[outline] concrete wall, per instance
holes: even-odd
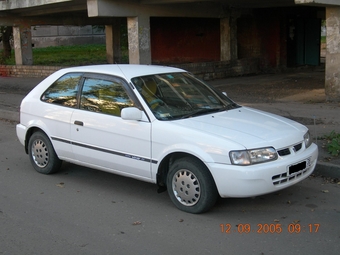
[[[248,58],[244,59],[229,61],[223,61],[200,63],[196,63],[178,64],[173,66],[181,68],[190,72],[194,74],[201,79],[206,80],[221,79],[221,78],[237,76],[250,75],[261,73],[261,71],[259,68],[261,60],[257,58]]]
[[[90,25],[85,26],[32,26],[32,43],[35,48],[39,48],[51,46],[76,45],[91,44],[105,44],[105,31]]]
[[[202,63],[196,63],[178,64],[173,66],[177,67],[182,68],[191,72],[200,78],[205,80],[209,80],[233,76],[239,76],[260,73],[259,66],[259,59],[253,58],[255,59],[247,59],[232,61],[222,61]],[[7,76],[16,77],[46,77],[56,71],[60,69],[66,67],[50,66],[34,66],[20,65],[14,66],[0,65],[0,76],[7,77]]]
[[[5,77],[46,77],[58,70],[66,67],[50,66],[36,66],[20,65],[10,66],[4,65],[0,65],[0,76]]]

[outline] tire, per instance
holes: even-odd
[[[183,211],[196,214],[206,212],[214,206],[218,197],[218,194],[216,186],[211,174],[207,168],[203,163],[196,159],[187,157],[176,160],[170,167],[167,179],[167,188],[170,198],[177,208]]]
[[[28,147],[28,152],[30,159],[32,165],[37,172],[44,174],[50,174],[54,173],[60,169],[62,162],[58,157],[50,141],[46,135],[43,132],[39,131],[34,133],[33,133],[29,140]]]

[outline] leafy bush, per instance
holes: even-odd
[[[333,156],[339,156],[340,152],[340,133],[338,133],[333,130],[329,135],[325,135],[323,138],[327,141],[327,145],[326,146],[329,153]]]

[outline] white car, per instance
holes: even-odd
[[[250,197],[277,191],[295,184],[309,176],[316,166],[318,149],[311,139],[308,129],[297,122],[272,114],[238,105],[222,93],[207,85],[186,71],[170,67],[138,65],[97,65],[62,69],[49,76],[34,88],[22,101],[20,111],[20,123],[16,128],[17,135],[25,149],[35,170],[46,175],[57,171],[63,161],[122,175],[157,184],[160,191],[167,190],[172,201],[179,209],[192,213],[201,213],[210,209],[215,203],[218,197]]]

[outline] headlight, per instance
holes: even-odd
[[[312,144],[312,140],[310,134],[310,133],[308,130],[307,132],[304,136],[304,141],[306,149],[307,148]]]
[[[253,164],[262,163],[274,160],[276,160],[278,157],[277,153],[275,149],[271,147],[267,147],[269,148],[262,148],[249,150],[235,151],[231,151],[229,154],[232,164],[239,165],[248,165]]]

